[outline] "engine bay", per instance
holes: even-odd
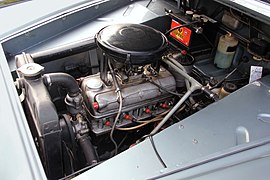
[[[16,66],[16,71],[12,72],[17,90],[37,149],[48,179],[54,179],[75,177],[77,170],[81,172],[92,168],[126,150],[151,137],[175,123],[179,122],[201,110],[213,103],[220,101],[244,86],[257,80],[269,74],[269,25],[262,22],[256,22],[253,18],[235,10],[217,3],[213,3],[217,10],[212,12],[210,4],[202,3],[193,7],[182,2],[176,10],[165,9],[165,15],[140,24],[136,23],[115,23],[102,27],[94,36],[67,44],[40,51],[30,52],[25,51],[15,56]]]

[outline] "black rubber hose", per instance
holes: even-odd
[[[76,81],[71,75],[64,73],[51,73],[49,74],[45,74],[43,77],[44,82],[46,86],[50,86],[52,84],[57,84],[68,89],[68,94],[70,97],[74,97],[78,95],[80,92],[79,86]]]
[[[86,135],[79,137],[79,142],[80,146],[82,149],[84,153],[87,164],[87,165],[91,165],[97,163],[98,161],[97,157],[96,152],[91,142],[90,136]]]

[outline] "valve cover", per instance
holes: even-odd
[[[119,121],[119,126],[123,126],[132,122],[124,118],[126,114],[127,114],[137,120],[144,119],[153,115],[157,115],[167,110],[166,108],[160,104],[168,104],[167,109],[172,103],[173,99],[172,95],[165,91],[160,89],[159,87],[145,80],[145,74],[136,77],[130,78],[129,82],[121,83],[119,82],[123,98],[122,114]],[[107,131],[111,128],[106,126],[107,122],[113,122],[119,107],[118,97],[114,86],[106,86],[100,78],[100,74],[97,74],[86,77],[83,81],[81,87],[87,107],[91,113],[91,119],[93,119],[92,126],[93,124],[93,132],[99,134]],[[170,72],[163,68],[162,67],[157,77],[149,75],[147,78],[151,78],[153,82],[164,88],[169,91],[176,91],[176,84],[175,79]],[[145,109],[151,110],[151,113],[146,113]],[[109,73],[108,75],[110,81],[112,79]]]

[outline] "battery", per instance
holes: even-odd
[[[211,44],[214,44],[216,36],[217,28],[217,22],[214,20],[204,15],[196,15],[198,16],[206,21],[199,26],[204,30],[201,34],[197,34],[195,31],[195,27],[189,26],[180,28],[175,30],[170,33],[169,39],[173,44],[177,46],[181,49],[184,49],[190,52],[190,53],[198,51],[211,51],[213,47],[212,48]],[[170,28],[175,28],[173,27],[184,25],[192,22],[192,17],[188,16],[183,13],[175,14],[177,13],[168,13],[171,18],[171,24]]]

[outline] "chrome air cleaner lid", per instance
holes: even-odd
[[[116,24],[114,25],[110,25],[105,27],[99,31],[96,35],[96,42],[99,48],[105,52],[105,54],[114,57],[115,60],[121,63],[125,63],[129,62],[134,65],[139,65],[148,64],[154,62],[161,57],[162,53],[165,51],[168,44],[167,39],[164,34],[157,30],[148,26],[139,24]]]

